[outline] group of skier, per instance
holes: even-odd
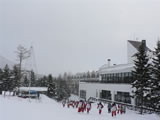
[[[108,113],[111,113],[113,118],[114,115],[115,117],[117,112],[117,114],[121,114],[126,112],[126,108],[125,105],[118,104],[118,109],[117,106],[114,102],[113,104],[109,103],[108,104]],[[102,103],[100,101],[97,106],[97,107],[99,110],[99,114],[101,114],[103,107],[104,107]]]
[[[69,109],[70,105],[71,107],[76,108],[78,109],[78,113],[83,113],[85,110],[88,114],[90,112],[91,108],[91,102],[87,101],[79,100],[81,101],[68,101],[64,100],[63,99],[62,104],[64,108],[66,104]],[[108,113],[111,113],[112,117],[115,116],[117,115],[115,114],[121,114],[126,112],[126,108],[125,105],[120,104],[116,105],[115,103],[111,104],[112,103],[108,103]],[[104,106],[100,101],[97,105],[97,109],[98,109],[100,115],[102,112],[102,108],[103,110]]]
[[[91,109],[91,103],[88,101],[86,101],[80,100],[78,106],[78,110],[79,114],[81,112],[87,111],[88,114]]]
[[[125,113],[126,111],[126,106],[121,104],[118,104],[118,109],[117,106],[114,102],[111,106],[111,103],[108,103],[108,113],[112,113],[112,117],[117,115],[116,114],[116,113],[119,114]]]
[[[64,108],[67,103],[67,107],[69,108],[70,106],[74,108],[78,108],[78,112],[80,113],[80,112],[84,113],[82,112],[87,111],[88,114],[91,109],[91,103],[88,101],[82,101],[84,100],[76,101],[72,101],[66,100],[68,101],[64,100],[63,99],[62,104]]]

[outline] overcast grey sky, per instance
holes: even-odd
[[[0,0],[0,55],[1,55],[15,62],[16,56],[14,52],[19,44],[21,44],[28,48],[33,44],[36,60],[37,68],[39,73],[44,74],[52,73],[54,75],[65,72],[65,71],[74,73],[79,72],[84,72],[90,70],[97,70],[101,65],[105,64],[107,59],[111,57],[112,63],[118,64],[127,62],[127,39],[133,39],[136,37],[140,40],[145,39],[147,40],[147,44],[151,49],[155,46],[158,36],[160,36],[160,0]]]

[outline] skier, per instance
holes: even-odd
[[[81,112],[82,108],[82,101],[79,101],[78,108],[78,112]]]
[[[118,109],[117,113],[119,114],[120,112],[122,115],[122,105],[118,104]]]
[[[99,108],[99,114],[101,114],[103,107],[104,107],[101,102],[100,102],[97,107],[98,110]]]
[[[126,106],[124,105],[122,105],[122,113],[125,113],[126,111]]]
[[[85,102],[83,100],[82,103],[81,111],[84,112],[85,108]]]
[[[87,101],[85,99],[84,104],[84,109],[86,112]]]
[[[88,114],[91,109],[91,103],[89,102],[87,102],[86,108],[87,110],[87,112]]]
[[[116,112],[117,108],[115,103],[113,103],[112,106],[112,117],[115,116],[116,116]]]
[[[112,106],[110,102],[108,104],[108,113],[112,112],[111,111]]]
[[[65,107],[66,102],[65,98],[62,102],[63,107]]]

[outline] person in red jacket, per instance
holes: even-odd
[[[88,114],[91,109],[91,103],[89,102],[87,102],[86,106],[87,112]]]
[[[82,101],[79,101],[78,108],[78,112],[81,112],[82,110]]]
[[[98,110],[99,108],[99,114],[101,114],[103,107],[104,107],[101,102],[100,102],[97,107]]]
[[[83,113],[85,109],[85,102],[83,100],[82,105],[82,107],[81,108]]]
[[[122,105],[118,104],[118,108],[117,112],[118,114],[121,113],[122,115]]]
[[[116,116],[116,112],[117,108],[115,103],[113,103],[112,106],[111,110],[112,112],[112,117],[115,116]]]

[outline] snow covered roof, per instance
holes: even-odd
[[[142,42],[138,41],[128,40],[128,42],[138,50]],[[146,46],[147,51],[150,51],[151,53],[151,50]]]
[[[133,70],[133,68],[134,64],[132,63],[128,63],[130,64],[123,64],[115,65],[108,67],[108,65],[106,64],[101,67],[100,66],[99,73],[101,74],[112,73],[116,73],[127,72],[131,72],[129,71]]]
[[[36,91],[41,91],[42,92],[47,91],[47,87],[20,87],[19,90],[22,91],[27,91],[31,90]]]

